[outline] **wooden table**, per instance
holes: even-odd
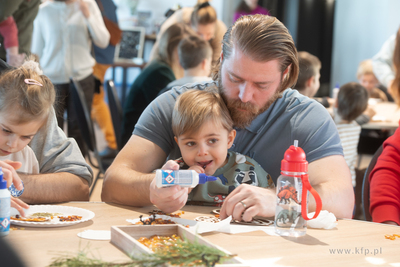
[[[276,236],[271,236],[261,231],[237,234],[228,234],[212,232],[201,235],[207,240],[239,256],[243,260],[249,261],[249,266],[301,266],[368,266],[373,262],[381,262],[385,267],[394,264],[400,265],[400,239],[393,240],[385,239],[384,234],[400,234],[400,227],[353,220],[339,220],[337,228],[329,230],[308,229],[306,236],[298,238],[291,238]],[[29,267],[46,266],[51,263],[53,257],[66,252],[76,255],[79,249],[89,248],[94,257],[107,261],[127,261],[128,257],[108,241],[98,241],[82,239],[76,235],[85,230],[109,230],[112,225],[130,225],[125,219],[133,219],[152,210],[153,207],[136,208],[116,205],[99,202],[71,202],[60,205],[72,206],[91,210],[96,214],[93,220],[66,227],[52,228],[26,228],[22,230],[14,230],[5,238],[12,243]],[[200,215],[209,214],[211,207],[185,206],[183,218],[192,219]]]
[[[371,121],[360,126],[364,129],[380,129],[395,130],[399,127],[400,114],[400,110],[396,104],[391,102],[381,102],[371,106],[376,110],[376,114]]]

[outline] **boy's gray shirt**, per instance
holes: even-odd
[[[237,134],[231,150],[246,155],[256,160],[271,176],[275,184],[280,173],[281,161],[286,150],[297,140],[299,145],[306,153],[306,158],[309,163],[328,156],[337,155],[343,155],[343,151],[338,133],[333,120],[325,108],[314,100],[300,94],[296,90],[286,89],[282,94],[281,98],[277,99],[266,111],[261,114],[245,129],[237,129]],[[144,111],[135,127],[133,134],[140,136],[156,144],[167,154],[169,159],[175,159],[181,156],[179,148],[174,140],[171,124],[173,107],[178,96],[189,89],[217,90],[216,82],[203,83],[176,87],[155,99]]]
[[[93,172],[90,166],[86,162],[75,140],[76,139],[66,137],[64,132],[58,127],[54,109],[51,108],[46,124],[40,129],[29,144],[36,156],[39,163],[40,174],[49,173],[66,172],[74,174],[88,181],[89,185],[92,183]]]

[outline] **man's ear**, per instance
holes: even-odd
[[[228,149],[231,148],[233,143],[236,136],[236,130],[233,129],[228,135]]]
[[[287,78],[286,77],[290,69],[291,65],[291,63],[283,72],[283,80]]]

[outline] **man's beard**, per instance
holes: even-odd
[[[227,106],[230,114],[233,121],[234,127],[241,129],[243,129],[251,124],[252,121],[259,115],[265,111],[274,103],[276,99],[280,98],[282,94],[279,89],[268,101],[262,108],[259,108],[249,102],[245,103],[238,99],[229,99],[225,93],[225,89],[222,85],[222,82],[220,76],[218,78],[218,88],[219,92]],[[278,87],[281,88],[281,82]]]

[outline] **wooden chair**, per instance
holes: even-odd
[[[370,206],[370,195],[369,180],[369,176],[376,164],[378,158],[381,154],[383,150],[383,146],[381,145],[375,153],[368,166],[365,172],[365,173],[362,186],[362,204],[364,217],[366,221],[372,221],[372,217],[369,210]]]
[[[118,151],[122,149],[121,144],[121,128],[123,115],[121,103],[118,96],[116,89],[112,80],[108,80],[106,83],[106,88],[108,99],[111,116],[115,135],[117,144]]]
[[[102,159],[99,154],[97,147],[94,128],[92,120],[85,99],[82,89],[80,85],[76,80],[72,79],[71,81],[74,86],[71,86],[71,95],[74,107],[78,116],[78,124],[85,144],[88,150],[92,152],[97,163],[95,163],[90,153],[87,155],[89,163],[95,168],[99,170],[92,184],[90,191],[90,195],[91,195],[96,184],[101,175],[104,175],[105,171],[111,163],[113,159]]]

